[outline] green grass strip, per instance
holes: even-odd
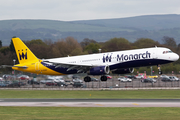
[[[53,90],[0,90],[0,98],[89,98],[93,99],[97,98],[116,99],[142,99],[180,99],[180,90],[127,90],[113,91],[107,90],[103,91],[71,91]]]
[[[1,120],[50,120],[56,120],[54,119],[63,120],[111,120],[160,120],[179,120],[180,118],[180,108],[84,108],[58,107],[0,107],[0,112]]]

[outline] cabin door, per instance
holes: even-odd
[[[36,62],[35,65],[35,70],[38,74],[40,70],[39,66],[39,62]]]
[[[157,59],[158,58],[157,53],[158,53],[158,49],[154,48],[156,49],[153,49],[153,59]]]

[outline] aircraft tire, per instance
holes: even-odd
[[[107,81],[107,77],[105,76],[101,76],[100,80],[101,78],[101,81]]]
[[[92,79],[88,76],[87,75],[84,79],[85,82],[90,82],[91,80]]]

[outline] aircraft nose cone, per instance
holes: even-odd
[[[175,53],[173,56],[173,60],[176,61],[179,59],[179,55]]]

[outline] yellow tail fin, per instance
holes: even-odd
[[[21,40],[20,38],[12,38],[12,39],[16,53],[17,56],[20,64],[22,64],[26,62],[35,61],[33,60],[38,60],[38,59],[31,51]]]

